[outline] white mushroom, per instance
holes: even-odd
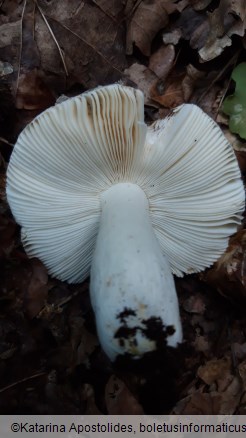
[[[168,117],[147,128],[144,122],[144,102],[142,92],[117,84],[99,88],[68,100],[45,111],[26,127],[19,137],[12,154],[7,174],[7,197],[14,216],[22,228],[22,239],[27,255],[41,259],[54,277],[71,282],[81,282],[91,273],[90,293],[99,337],[103,348],[112,361],[118,356],[127,353],[136,358],[156,348],[160,339],[173,347],[183,340],[177,297],[172,273],[179,276],[200,271],[209,266],[226,250],[229,237],[238,229],[244,208],[244,189],[234,152],[216,123],[195,105],[184,105],[178,108]]]

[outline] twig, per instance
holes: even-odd
[[[205,96],[208,92],[213,86],[221,77],[227,69],[232,63],[236,62],[237,59],[240,51],[238,51],[229,61],[225,66],[218,74],[213,80],[203,93],[201,95],[197,101],[198,104]]]
[[[231,77],[230,75],[228,82],[220,99],[218,107],[216,114],[216,118],[217,117],[222,103],[229,88],[231,81]],[[238,52],[233,58],[234,59],[233,66],[233,70],[235,66],[238,59],[239,53],[241,52]]]
[[[43,376],[47,374],[46,372],[40,372],[33,375],[22,379],[9,385],[5,387],[0,389],[0,393],[2,393],[20,384],[33,379]]]
[[[23,43],[23,20],[26,6],[27,0],[25,0],[24,3],[21,16],[20,29],[20,48],[19,53],[18,68],[16,84],[15,95],[16,96],[17,94],[19,83],[20,72],[21,64],[22,51]]]
[[[130,11],[127,12],[125,18],[123,19],[127,20],[133,15],[136,10],[140,5],[142,1],[143,0],[138,0],[137,2],[136,0],[135,6],[134,4]]]
[[[114,18],[116,17],[114,17],[103,9],[96,1],[97,0],[92,0],[92,1],[105,15],[113,21],[118,24],[116,19]]]
[[[59,45],[59,44],[52,30],[46,17],[38,3],[37,0],[33,0],[37,7],[48,29],[57,47],[62,61],[66,76],[68,76],[69,75],[65,60],[63,52]]]
[[[11,146],[12,147],[14,147],[14,144],[10,143],[9,141],[2,137],[0,137],[0,141]]]
[[[56,313],[61,311],[62,307],[75,298],[81,291],[79,290],[80,291],[76,291],[67,297],[62,299],[62,300],[57,303],[53,305],[48,305],[46,304],[39,312],[36,316],[37,319],[40,319],[47,311],[47,310],[53,313]],[[89,288],[88,287],[87,283],[85,286],[85,289]]]

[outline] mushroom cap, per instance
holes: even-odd
[[[52,275],[70,282],[81,282],[89,275],[91,263],[100,221],[101,203],[100,194],[118,182],[129,182],[139,185],[148,197],[151,221],[162,250],[167,257],[174,274],[181,276],[185,273],[198,272],[211,265],[226,249],[230,235],[234,233],[241,221],[244,208],[244,189],[238,165],[232,148],[216,123],[195,105],[185,104],[174,110],[166,119],[158,121],[147,128],[144,122],[144,97],[139,90],[116,84],[99,88],[67,100],[45,111],[33,120],[21,133],[13,150],[7,173],[7,198],[16,221],[22,226],[22,240],[27,254],[42,260]]]

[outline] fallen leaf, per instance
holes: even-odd
[[[201,14],[195,11],[194,11],[192,7],[187,7],[180,15],[176,21],[176,22],[171,25],[169,29],[166,30],[163,34],[163,39],[164,43],[173,43],[175,46],[180,40],[182,38],[188,41],[192,39],[194,34],[197,30],[202,28],[202,25],[207,19],[205,14]],[[197,36],[196,40],[200,39],[197,41],[196,42],[200,48],[205,41],[207,32],[205,30],[206,34],[204,35],[199,32],[199,36]],[[208,32],[208,24],[206,28]]]
[[[236,342],[232,344],[232,349],[235,356],[238,360],[242,360],[243,359],[246,357],[246,343],[240,343]],[[246,364],[245,360],[243,363]],[[246,379],[245,382],[246,384]]]
[[[173,45],[171,44],[164,46],[165,45],[162,46],[155,52],[150,56],[149,65],[150,70],[152,70],[159,79],[165,80],[168,75],[170,72],[174,64],[175,56],[175,50]]]
[[[232,380],[227,388],[224,392],[220,393],[221,395],[221,401],[218,412],[216,412],[220,415],[231,415],[235,414],[235,413],[243,392],[243,387],[240,380],[238,376],[234,376]]]
[[[4,256],[9,255],[14,246],[14,236],[17,228],[15,222],[11,219],[5,215],[0,215],[0,258],[3,258]]]
[[[12,2],[15,6],[11,8],[8,1],[1,4],[0,25],[0,60],[7,62],[13,67],[13,73],[5,76],[5,81],[11,88],[14,96],[18,83],[18,77],[36,68],[46,75],[41,77],[47,88],[51,88],[53,93],[58,95],[75,84],[80,84],[85,88],[94,87],[99,84],[110,83],[120,79],[122,75],[122,70],[126,67],[124,40],[124,24],[120,20],[124,7],[123,3],[112,0],[92,2],[88,0],[81,2],[81,0],[65,0],[56,7],[57,1],[49,1],[39,0],[35,2]]]
[[[220,406],[221,400],[221,396],[218,392],[212,393],[202,393],[198,391],[193,394],[179,401],[173,410],[173,413],[177,415],[213,415],[218,414]]]
[[[49,107],[55,103],[55,98],[49,87],[45,83],[42,77],[42,73],[36,69],[21,74],[19,78],[17,95],[16,98],[16,108],[20,109],[35,110],[41,110],[45,109]]]
[[[228,247],[226,251],[216,263],[213,267],[201,275],[203,279],[217,289],[219,293],[234,303],[234,305],[245,303],[246,297],[245,280],[246,282],[246,259],[245,255],[246,243],[246,230],[241,230],[230,239]]]
[[[143,0],[139,5],[134,14],[128,26],[127,33],[126,54],[132,54],[134,43],[139,48],[144,55],[149,56],[151,51],[151,44],[153,39],[158,32],[168,24],[169,20],[168,14],[176,10],[174,2],[171,0],[168,2],[165,0]]]
[[[224,379],[227,374],[231,372],[230,371],[231,364],[228,358],[223,358],[221,359],[213,359],[209,361],[204,365],[199,367],[197,373],[198,377],[203,380],[203,382],[209,385],[221,379]]]
[[[144,414],[143,410],[141,406],[137,401],[123,382],[113,374],[109,379],[106,386],[105,391],[105,399],[108,412],[109,415],[139,415]]]
[[[171,109],[183,103],[184,103],[184,97],[183,93],[182,82],[184,78],[184,73],[177,73],[173,72],[164,83],[163,81],[154,83],[151,89],[150,96],[153,101],[163,106]]]
[[[105,3],[76,0],[65,0],[55,8],[53,2],[40,2],[42,11],[56,39],[57,44],[40,13],[36,15],[35,30],[35,37],[40,56],[42,70],[49,73],[47,78],[48,84],[60,94],[64,91],[66,84],[70,87],[75,83],[81,84],[86,88],[92,88],[100,84],[111,83],[121,78],[122,71],[126,64],[124,49],[124,24],[107,12],[111,10],[119,14],[123,12],[123,4],[116,6],[115,0],[109,0]],[[61,56],[61,51],[68,71],[67,80]],[[60,53],[56,44],[60,46]],[[60,82],[56,84],[58,76]]]
[[[129,68],[124,71],[124,73],[131,81],[135,83],[140,90],[144,93],[145,103],[146,104],[151,104],[151,89],[158,80],[158,79],[154,73],[147,67],[141,64],[135,63],[133,63]]]
[[[219,7],[212,12],[208,14],[209,31],[204,46],[199,50],[199,54],[203,62],[212,60],[217,57],[223,52],[224,48],[231,45],[232,43],[231,37],[236,34],[243,37],[245,33],[246,23],[246,15],[244,2],[241,0],[230,0],[226,1],[220,2]]]
[[[47,270],[43,264],[38,260],[38,259],[34,258],[30,260],[31,269],[32,269],[30,280],[24,297],[24,301],[26,309],[27,315],[31,318],[35,317],[43,307],[48,294],[48,285],[47,287],[48,279],[48,275]]]
[[[95,401],[94,389],[93,389],[92,385],[85,383],[87,384],[84,384],[81,396],[83,401],[85,401],[86,405],[85,415],[102,415],[102,413],[98,408]]]
[[[192,8],[193,6],[194,10],[199,11],[205,9],[211,2],[211,0],[191,0]]]
[[[211,344],[208,339],[207,336],[197,335],[193,343],[193,345],[196,351],[201,352],[203,352],[205,355],[210,352],[211,348]]]
[[[203,295],[202,295],[198,293],[195,295],[191,296],[183,303],[183,307],[186,312],[191,313],[204,314],[206,307],[206,303],[205,303]]]

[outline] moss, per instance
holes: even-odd
[[[232,74],[232,78],[236,83],[234,95],[227,96],[223,103],[222,109],[224,113],[230,116],[229,124],[229,128],[232,133],[239,134],[241,138],[246,139],[246,63],[241,63],[233,70]]]

